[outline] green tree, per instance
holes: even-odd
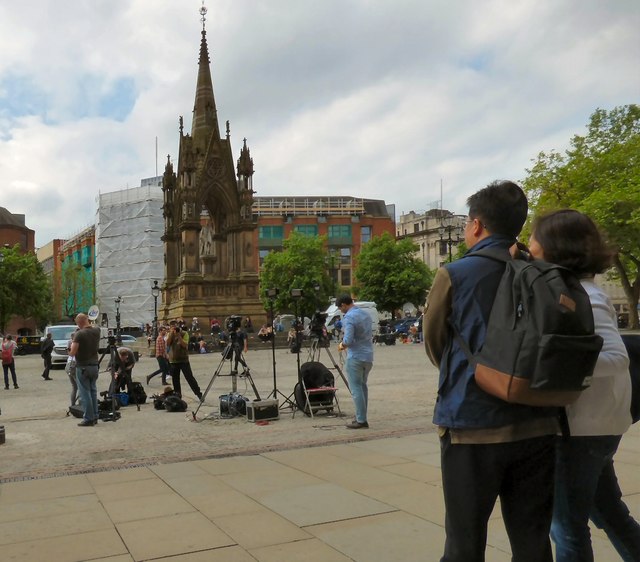
[[[358,295],[361,300],[375,301],[379,310],[387,311],[392,313],[406,302],[411,302],[418,306],[424,303],[427,291],[430,287],[433,279],[433,273],[422,260],[415,256],[420,247],[407,238],[397,242],[387,232],[380,236],[374,237],[363,246],[358,258],[358,263],[355,273],[358,285]]]
[[[1,249],[3,258],[0,264],[0,332],[4,333],[6,325],[12,315],[19,315],[25,318],[32,317],[40,324],[45,324],[51,313],[52,294],[49,281],[34,253],[22,253],[18,245],[17,245],[12,248]]]
[[[563,154],[553,151],[539,154],[523,183],[523,187],[529,196],[531,210],[538,214],[560,208],[570,207],[588,214],[600,227],[616,250],[614,261],[615,275],[619,280],[625,293],[631,313],[630,324],[634,329],[638,327],[637,307],[640,295],[640,105],[627,105],[614,108],[610,111],[598,109],[591,115],[586,136],[575,135],[571,140],[569,149]]]
[[[72,318],[78,313],[82,311],[86,311],[93,303],[93,279],[91,271],[86,270],[81,264],[74,262],[63,263],[62,280],[62,296],[63,312],[67,317]]]
[[[326,308],[329,298],[332,294],[333,283],[327,271],[327,257],[324,248],[324,237],[312,237],[294,232],[283,243],[283,250],[279,252],[271,252],[266,256],[260,277],[261,297],[267,311],[271,304],[270,300],[266,295],[266,290],[274,288],[278,289],[278,295],[273,301],[274,311],[279,312],[297,312],[299,316],[305,315],[310,316],[318,309]],[[296,298],[291,296],[292,289],[302,290],[302,297]]]

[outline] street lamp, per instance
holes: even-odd
[[[452,262],[452,245],[458,245],[462,240],[462,235],[463,229],[457,220],[457,216],[454,215],[447,220],[442,220],[438,229],[441,243],[446,241],[448,248],[448,261]],[[456,237],[451,237],[453,232]],[[445,232],[447,236],[445,239]]]
[[[158,327],[157,304],[158,299],[161,291],[157,280],[154,280],[154,283],[151,289],[151,293],[154,299],[154,308],[153,331],[153,341],[154,345],[152,349],[154,350],[153,354],[155,357],[155,343],[157,339],[158,335]]]

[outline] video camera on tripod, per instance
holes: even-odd
[[[326,347],[329,345],[329,338],[326,326],[326,322],[328,315],[327,313],[317,310],[312,316],[309,326],[309,332],[312,338],[317,340],[321,346]]]

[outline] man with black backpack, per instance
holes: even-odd
[[[438,426],[441,445],[441,469],[446,512],[445,524],[446,540],[442,562],[474,562],[484,560],[488,520],[499,496],[504,522],[510,541],[514,561],[552,562],[552,554],[549,533],[553,507],[554,441],[557,428],[556,409],[528,406],[506,402],[484,391],[475,383],[474,364],[468,360],[468,353],[475,354],[482,348],[491,309],[506,266],[503,262],[483,256],[470,255],[438,269],[426,305],[423,323],[425,347],[430,360],[440,368],[438,392],[433,421]],[[528,205],[525,194],[519,186],[509,181],[500,181],[491,184],[468,198],[469,214],[465,228],[465,242],[470,251],[489,249],[503,252],[507,257],[527,217]]]

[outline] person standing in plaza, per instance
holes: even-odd
[[[92,326],[86,314],[80,312],[75,319],[78,330],[74,333],[70,351],[70,355],[76,358],[76,378],[80,400],[83,410],[83,420],[77,425],[84,427],[96,425],[98,421],[98,406],[97,383],[99,371],[99,358],[100,328]]]
[[[336,305],[343,314],[343,323],[344,336],[337,348],[341,351],[347,349],[347,359],[345,367],[355,409],[355,419],[345,427],[351,429],[369,428],[367,413],[368,403],[368,377],[373,365],[373,342],[371,317],[364,311],[355,306],[352,298],[345,294],[336,299]]]
[[[54,343],[52,338],[52,334],[49,332],[46,336],[41,345],[41,356],[44,362],[44,369],[41,377],[45,380],[52,380],[49,375],[50,370],[52,363],[52,358],[51,360],[52,352],[54,347]]]
[[[9,390],[9,382],[8,373],[11,372],[14,389],[20,389],[17,383],[17,379],[15,365],[15,351],[17,346],[11,335],[7,335],[3,340],[1,348],[1,356],[4,375],[5,390]]]
[[[146,377],[147,386],[153,377],[159,374],[162,374],[162,385],[164,386],[168,384],[167,379],[170,375],[170,367],[166,343],[167,331],[165,326],[160,326],[159,333],[155,343],[155,355],[159,368],[151,374]]]
[[[467,254],[462,258],[447,264],[437,271],[426,304],[423,323],[424,343],[429,360],[440,369],[438,391],[433,420],[437,426],[440,438],[442,483],[445,505],[445,546],[441,562],[480,562],[485,560],[488,521],[498,497],[511,547],[514,562],[553,562],[549,535],[553,505],[556,421],[557,408],[540,408],[508,403],[481,390],[475,382],[474,368],[458,340],[464,340],[473,355],[482,347],[490,313],[505,267],[504,263],[487,257]],[[498,181],[468,197],[469,211],[464,233],[465,243],[471,252],[487,248],[503,251],[507,259],[527,217],[528,202],[520,186],[508,181]]]
[[[616,314],[608,296],[594,281],[594,276],[607,270],[611,265],[613,254],[591,219],[582,213],[568,208],[537,217],[533,224],[529,248],[532,256],[568,268],[579,278],[591,302],[596,333],[602,337],[604,342],[598,357],[589,388],[583,390],[576,401],[565,407],[570,434],[558,439],[556,447],[556,469],[553,518],[551,528],[551,536],[556,545],[556,562],[590,562],[594,560],[589,524],[590,517],[598,527],[603,528],[624,560],[640,561],[640,528],[622,500],[613,465],[613,458],[623,435],[631,425],[631,379],[629,375],[629,357],[617,326]]]
[[[182,372],[187,382],[198,399],[202,400],[202,393],[196,380],[193,374],[189,360],[188,345],[187,341],[184,337],[181,327],[177,322],[173,321],[170,324],[170,332],[166,342],[169,349],[169,360],[174,391],[178,396],[182,397],[181,390],[180,373]]]

